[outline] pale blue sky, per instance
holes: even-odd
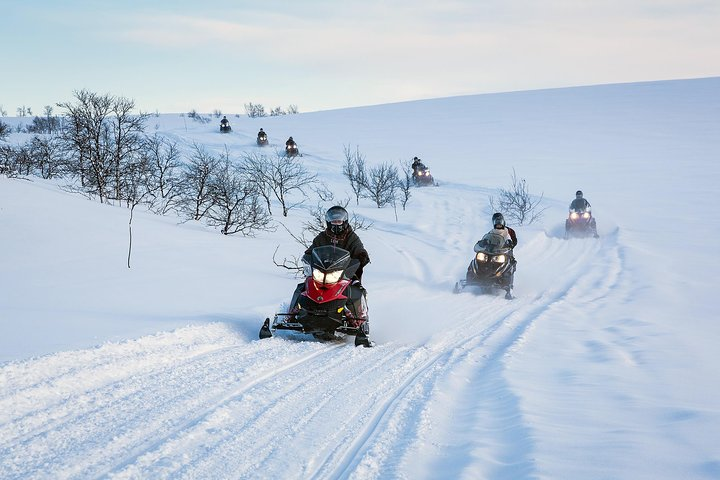
[[[720,76],[720,2],[714,0],[397,0],[332,1],[310,0],[200,2],[187,0],[127,1],[51,0],[7,1],[0,2],[0,25],[3,41],[0,74],[0,106],[12,116],[21,104],[40,114],[44,106],[74,100],[73,91],[83,89],[129,97],[144,111],[161,113],[221,110],[226,113],[244,113],[244,103],[261,103],[268,109],[296,104],[301,112],[458,95],[606,83]]]

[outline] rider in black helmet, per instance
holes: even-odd
[[[496,212],[492,217],[492,221],[495,233],[498,233],[506,238],[510,248],[514,248],[518,243],[516,234],[515,230],[508,226],[506,224],[504,217],[502,213]]]
[[[326,223],[326,229],[315,237],[310,247],[306,250],[305,254],[310,254],[315,247],[326,245],[333,245],[344,249],[349,252],[351,257],[361,262],[355,276],[359,283],[361,280],[364,266],[370,263],[369,256],[359,237],[353,230],[349,223],[348,213],[345,208],[338,206],[334,206],[327,210],[325,217]]]
[[[592,206],[590,204],[583,196],[583,192],[580,190],[576,190],[576,198],[571,202],[570,206],[570,210],[579,211],[584,211]]]

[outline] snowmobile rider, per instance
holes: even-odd
[[[573,211],[584,211],[592,207],[590,204],[583,196],[583,192],[579,189],[576,193],[576,197],[571,203],[569,209]]]
[[[226,117],[227,116],[223,116],[223,118],[220,123],[221,123],[221,126],[226,127],[229,123],[229,122]]]
[[[414,172],[417,172],[418,167],[422,166],[424,167],[423,163],[422,162],[419,158],[415,156],[413,159],[412,168]]]
[[[262,136],[266,135],[266,134],[263,129],[264,128],[260,128],[259,133],[258,131],[257,137],[260,138]]]
[[[590,211],[591,207],[589,201],[583,197],[583,192],[580,190],[576,190],[576,198],[570,203],[569,210],[572,212],[583,212]],[[590,219],[590,227],[592,231],[594,238],[599,238],[597,231],[596,221],[593,215]]]
[[[338,206],[334,206],[327,210],[325,217],[326,223],[326,229],[317,235],[314,239],[311,245],[304,253],[308,256],[314,248],[319,246],[332,245],[347,250],[350,254],[351,258],[356,259],[361,263],[354,276],[352,284],[363,290],[365,289],[360,285],[364,266],[370,263],[370,258],[359,237],[353,230],[349,223],[348,213],[345,208]]]
[[[507,226],[505,222],[504,217],[500,212],[493,214],[492,218],[493,228],[492,232],[498,234],[502,236],[506,239],[506,244],[509,248],[513,248],[518,244],[516,233],[512,228]]]
[[[291,135],[288,140],[286,142],[286,148],[288,147],[292,147],[296,146],[296,142],[293,139]]]

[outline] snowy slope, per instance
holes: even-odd
[[[342,174],[343,145],[358,145],[370,164],[421,156],[441,185],[414,191],[407,210],[377,209],[367,201],[348,207],[374,224],[360,234],[373,259],[365,274],[375,349],[356,349],[350,340],[322,343],[292,335],[257,341],[261,321],[289,299],[296,281],[271,263],[276,246],[282,256],[296,255],[300,248],[282,228],[255,238],[227,237],[201,225],[134,212],[132,269],[126,268],[129,211],[61,192],[54,183],[0,178],[0,244],[5,255],[0,282],[0,478],[470,478],[697,479],[720,478],[720,393],[716,390],[719,329],[715,313],[720,225],[713,208],[720,170],[720,78],[460,97],[253,120],[232,115],[233,133],[220,136],[214,123],[202,125],[170,113],[151,119],[153,129],[188,146],[195,142],[234,154],[254,149],[255,132],[262,126],[278,146],[291,134],[298,142],[307,168],[318,173],[339,199],[351,195]],[[544,200],[545,215],[539,223],[518,228],[516,299],[451,293],[454,282],[464,274],[475,241],[489,228],[488,196],[508,185],[513,167]],[[593,204],[601,239],[564,241],[561,236],[567,205],[579,187]],[[308,214],[299,208],[282,221],[296,229]]]

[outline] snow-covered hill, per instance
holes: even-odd
[[[304,155],[297,159],[329,185],[338,199],[353,196],[342,175],[343,147],[357,145],[370,164],[422,157],[441,186],[414,190],[407,210],[377,209],[367,200],[348,208],[374,224],[360,234],[373,259],[365,274],[375,349],[354,348],[351,340],[323,343],[294,336],[257,341],[261,321],[289,299],[297,281],[272,263],[273,251],[295,256],[301,247],[282,228],[250,238],[224,236],[205,226],[134,211],[132,269],[127,268],[129,211],[63,192],[55,182],[0,178],[0,362],[0,478],[265,478],[720,479],[720,393],[717,388],[720,331],[714,294],[718,286],[720,223],[714,207],[720,169],[720,77],[461,97],[259,119],[230,116],[234,132],[222,136],[214,123],[203,125],[171,113],[152,118],[149,128],[189,146],[194,142],[235,155],[255,148],[255,133],[262,126],[277,146],[292,134]],[[548,209],[539,223],[518,227],[516,299],[451,292],[472,257],[472,244],[490,228],[488,196],[509,185],[513,167]],[[567,207],[576,189],[583,189],[598,220],[600,239],[563,241],[562,230]],[[283,221],[292,231],[309,216],[298,208]]]

